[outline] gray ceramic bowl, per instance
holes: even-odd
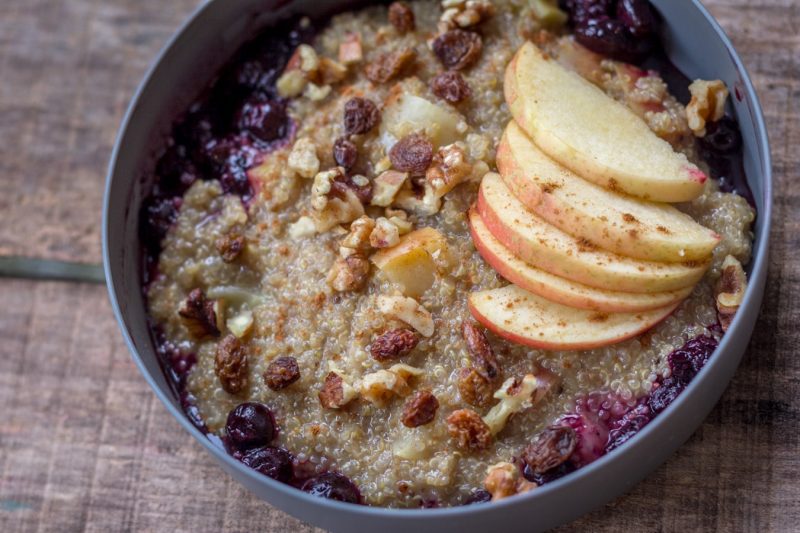
[[[575,473],[522,496],[510,498],[494,504],[445,509],[413,510],[392,510],[353,505],[315,498],[250,470],[215,446],[187,420],[159,365],[148,330],[140,282],[141,252],[137,235],[137,213],[147,186],[140,178],[169,131],[172,119],[191,102],[217,69],[242,42],[273,22],[293,13],[323,14],[354,3],[331,0],[212,0],[202,5],[162,51],[136,94],[122,124],[110,164],[105,194],[103,236],[105,269],[112,305],[134,360],[152,389],[184,428],[195,437],[223,469],[258,496],[306,522],[337,531],[427,532],[508,531],[537,531],[567,522],[628,490],[660,464],[688,438],[712,409],[733,375],[748,344],[761,303],[768,262],[768,240],[771,212],[771,170],[768,140],[758,100],[745,69],[724,32],[697,0],[656,0],[652,2],[665,19],[665,46],[670,59],[691,78],[723,79],[737,97],[730,99],[743,133],[745,168],[758,210],[755,232],[754,259],[750,266],[750,281],[744,303],[714,356],[677,401],[625,445]]]

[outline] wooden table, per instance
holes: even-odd
[[[256,499],[224,474],[168,414],[136,370],[118,331],[103,285],[0,280],[0,531],[312,531],[310,527]],[[708,0],[709,8],[730,34],[750,71],[764,106],[772,142],[777,190],[769,281],[763,311],[745,359],[723,399],[688,443],[670,460],[628,494],[563,529],[601,531],[796,531],[800,525],[799,450],[800,428],[800,327],[800,244],[798,210],[800,192],[800,3],[795,0]],[[149,61],[199,0],[1,0],[0,5],[0,255],[15,254],[91,262],[100,262],[100,210],[106,164],[122,114]]]

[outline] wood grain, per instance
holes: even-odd
[[[137,372],[120,337],[103,287],[89,285],[0,280],[0,513],[0,532],[54,531],[314,531],[309,527],[256,499],[223,473],[166,412]],[[687,444],[657,471],[627,495],[567,526],[562,531],[796,531],[800,522],[800,492],[796,479],[800,465],[800,360],[797,356],[800,285],[800,181],[800,31],[800,4],[794,0],[708,0],[707,5],[732,38],[751,73],[764,106],[772,142],[777,193],[769,279],[763,311],[745,359],[719,405]],[[100,260],[99,221],[105,167],[123,110],[151,58],[198,0],[69,0],[2,0],[0,16],[0,253],[96,262]]]

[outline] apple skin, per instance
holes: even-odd
[[[625,256],[651,261],[682,262],[689,260],[707,261],[720,239],[719,235],[695,222],[691,217],[667,204],[648,202],[607,190],[581,178],[551,159],[539,149],[513,120],[506,128],[497,150],[496,163],[504,182],[524,205],[546,221],[572,236],[586,239],[603,248]]]
[[[610,190],[626,193],[643,199],[662,202],[678,202],[689,201],[702,194],[707,176],[682,154],[675,152],[669,144],[655,135],[640,117],[576,73],[567,69],[548,57],[534,43],[526,42],[517,52],[505,71],[504,88],[507,103],[515,120],[545,153],[580,176]]]
[[[470,293],[467,305],[474,318],[497,335],[513,342],[545,350],[587,350],[618,343],[641,334],[669,316],[678,307],[677,303],[658,309],[636,313],[605,313],[568,307],[547,300],[513,285],[501,288]]]
[[[483,221],[493,236],[516,256],[527,263],[548,272],[598,289],[640,293],[673,291],[693,286],[703,275],[711,262],[663,263],[638,260],[609,252],[567,234],[547,223],[530,211],[512,194],[498,174],[489,172],[483,179],[478,194],[477,209]]]
[[[661,308],[681,301],[691,293],[693,287],[662,293],[636,293],[601,290],[571,281],[529,265],[519,259],[493,237],[481,219],[477,211],[473,206],[468,213],[470,229],[474,245],[485,261],[503,277],[517,286],[553,302],[576,308],[609,312],[635,312]]]

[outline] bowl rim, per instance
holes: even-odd
[[[236,460],[195,426],[169,396],[171,392],[160,387],[146,367],[127,326],[118,300],[111,262],[109,240],[109,208],[112,185],[125,133],[142,97],[164,57],[190,26],[213,4],[213,0],[206,0],[193,10],[172,34],[150,64],[132,97],[119,127],[107,169],[102,210],[102,251],[107,290],[112,308],[126,345],[140,373],[170,414],[216,459],[256,484],[265,484],[289,497],[299,499],[310,505],[334,511],[413,521],[483,513],[526,504],[534,500],[581,483],[583,478],[620,460],[658,427],[666,424],[671,415],[680,410],[683,405],[692,401],[692,392],[703,386],[704,377],[721,364],[721,357],[712,357],[675,401],[649,424],[621,446],[575,472],[529,492],[500,500],[489,505],[473,505],[423,509],[402,509],[351,504],[317,497],[263,475]],[[773,183],[770,144],[761,104],[748,72],[725,31],[699,0],[690,0],[721,41],[740,75],[745,93],[753,104],[750,108],[754,129],[754,138],[761,165],[763,204],[757,211],[762,225],[754,235],[750,280],[762,280],[766,277],[773,202]],[[750,282],[741,307],[748,308],[763,295],[757,287],[762,284]],[[725,353],[734,340],[732,335],[728,334],[723,337],[713,354]],[[744,318],[740,312],[734,319],[728,331],[735,331]]]

